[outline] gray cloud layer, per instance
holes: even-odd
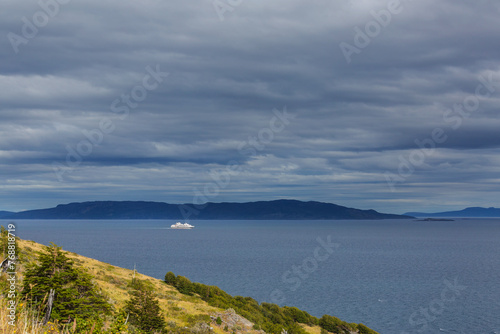
[[[327,201],[349,206],[395,212],[454,209],[472,205],[499,206],[494,199],[499,197],[499,160],[500,46],[498,40],[500,7],[496,1],[402,1],[388,19],[392,1],[302,1],[296,0],[221,2],[239,4],[224,13],[221,21],[211,1],[117,1],[40,0],[52,15],[45,26],[40,3],[7,0],[0,16],[0,161],[0,209],[17,210],[44,207],[71,201],[100,200],[153,200],[177,203],[193,201],[194,192],[214,185],[213,174],[225,175],[230,160],[239,165],[239,173],[206,197],[209,201],[240,201],[283,198]],[[282,110],[284,106],[296,117],[280,131],[270,131],[274,108]],[[441,129],[434,148],[421,151],[415,142],[432,139],[434,129]],[[339,44],[343,42],[357,49],[348,64]],[[92,151],[77,161],[67,159],[69,150]],[[156,82],[150,71],[169,72]],[[35,34],[26,27],[26,20],[39,26]],[[366,33],[365,38],[356,35],[355,27]],[[81,144],[93,138],[98,145]],[[474,98],[479,85],[479,92],[486,97]]]

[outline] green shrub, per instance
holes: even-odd
[[[180,293],[187,295],[192,295],[193,293],[193,285],[191,281],[185,277],[181,276],[176,276],[175,286]]]
[[[344,333],[348,334],[351,331],[355,331],[356,327],[353,327],[352,325],[337,318],[329,315],[324,315],[323,317],[319,319],[319,326],[329,332],[333,333],[337,333],[341,334]]]
[[[371,329],[364,325],[364,324],[361,323],[357,325],[358,331],[359,329],[359,334],[378,334],[377,332]]]
[[[115,317],[114,318],[107,331],[107,333],[112,334],[120,334],[124,332],[128,332],[128,324],[126,324],[127,320],[127,317],[125,313],[121,312]]]
[[[164,279],[166,283],[170,285],[175,286],[176,281],[176,277],[174,273],[170,271],[171,272],[167,272]]]

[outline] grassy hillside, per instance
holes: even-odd
[[[264,333],[260,328],[250,321],[237,314],[247,310],[251,312],[259,312],[263,314],[246,313],[248,318],[262,319],[275,316],[261,312],[275,312],[264,309],[251,298],[232,297],[216,287],[209,287],[196,283],[189,282],[193,288],[188,294],[179,292],[177,288],[162,281],[130,270],[118,267],[70,252],[64,252],[74,263],[74,267],[83,268],[94,277],[93,281],[106,297],[113,310],[111,315],[105,316],[104,325],[101,330],[116,333],[141,333],[129,324],[123,326],[123,321],[115,332],[110,329],[117,325],[117,318],[134,291],[132,281],[139,281],[151,288],[158,301],[169,332],[178,333],[222,333]],[[44,328],[35,320],[37,316],[34,311],[26,308],[26,303],[22,300],[18,300],[16,326],[8,326],[7,299],[1,297],[0,306],[0,332],[5,334],[16,333],[73,333],[74,323],[64,324],[57,322],[49,322]],[[38,252],[43,250],[44,246],[32,241],[18,240],[17,245],[21,260],[17,267],[18,290],[22,285],[22,280],[28,264],[36,261]],[[321,320],[313,317],[306,323],[294,323],[302,331],[314,334],[327,333],[325,325],[319,326]],[[352,323],[352,327],[347,327],[342,331],[337,331],[337,327],[333,327],[329,332],[348,333],[376,333]],[[216,299],[201,296],[195,289],[210,290]],[[1,273],[0,282],[2,289],[0,293],[5,295],[6,283],[6,275]],[[268,303],[279,312],[283,313],[283,309]],[[225,308],[229,306],[235,305],[236,312]],[[100,332],[96,329],[87,332]]]

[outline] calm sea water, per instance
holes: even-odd
[[[22,238],[46,244],[52,241],[68,250],[115,265],[131,269],[136,265],[138,272],[162,279],[167,271],[186,276],[193,281],[218,286],[234,295],[250,296],[258,300],[296,306],[316,316],[331,314],[349,322],[361,322],[382,333],[500,333],[500,220],[459,220],[452,222],[417,222],[409,220],[363,221],[194,221],[194,230],[172,230],[168,227],[175,221],[137,221],[44,221],[25,220],[16,222],[18,235]],[[8,221],[0,221],[4,226]]]

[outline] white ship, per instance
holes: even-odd
[[[195,226],[188,224],[190,223],[185,223],[183,224],[179,222],[178,222],[175,224],[171,225],[171,228],[174,229],[193,229],[194,227]]]

